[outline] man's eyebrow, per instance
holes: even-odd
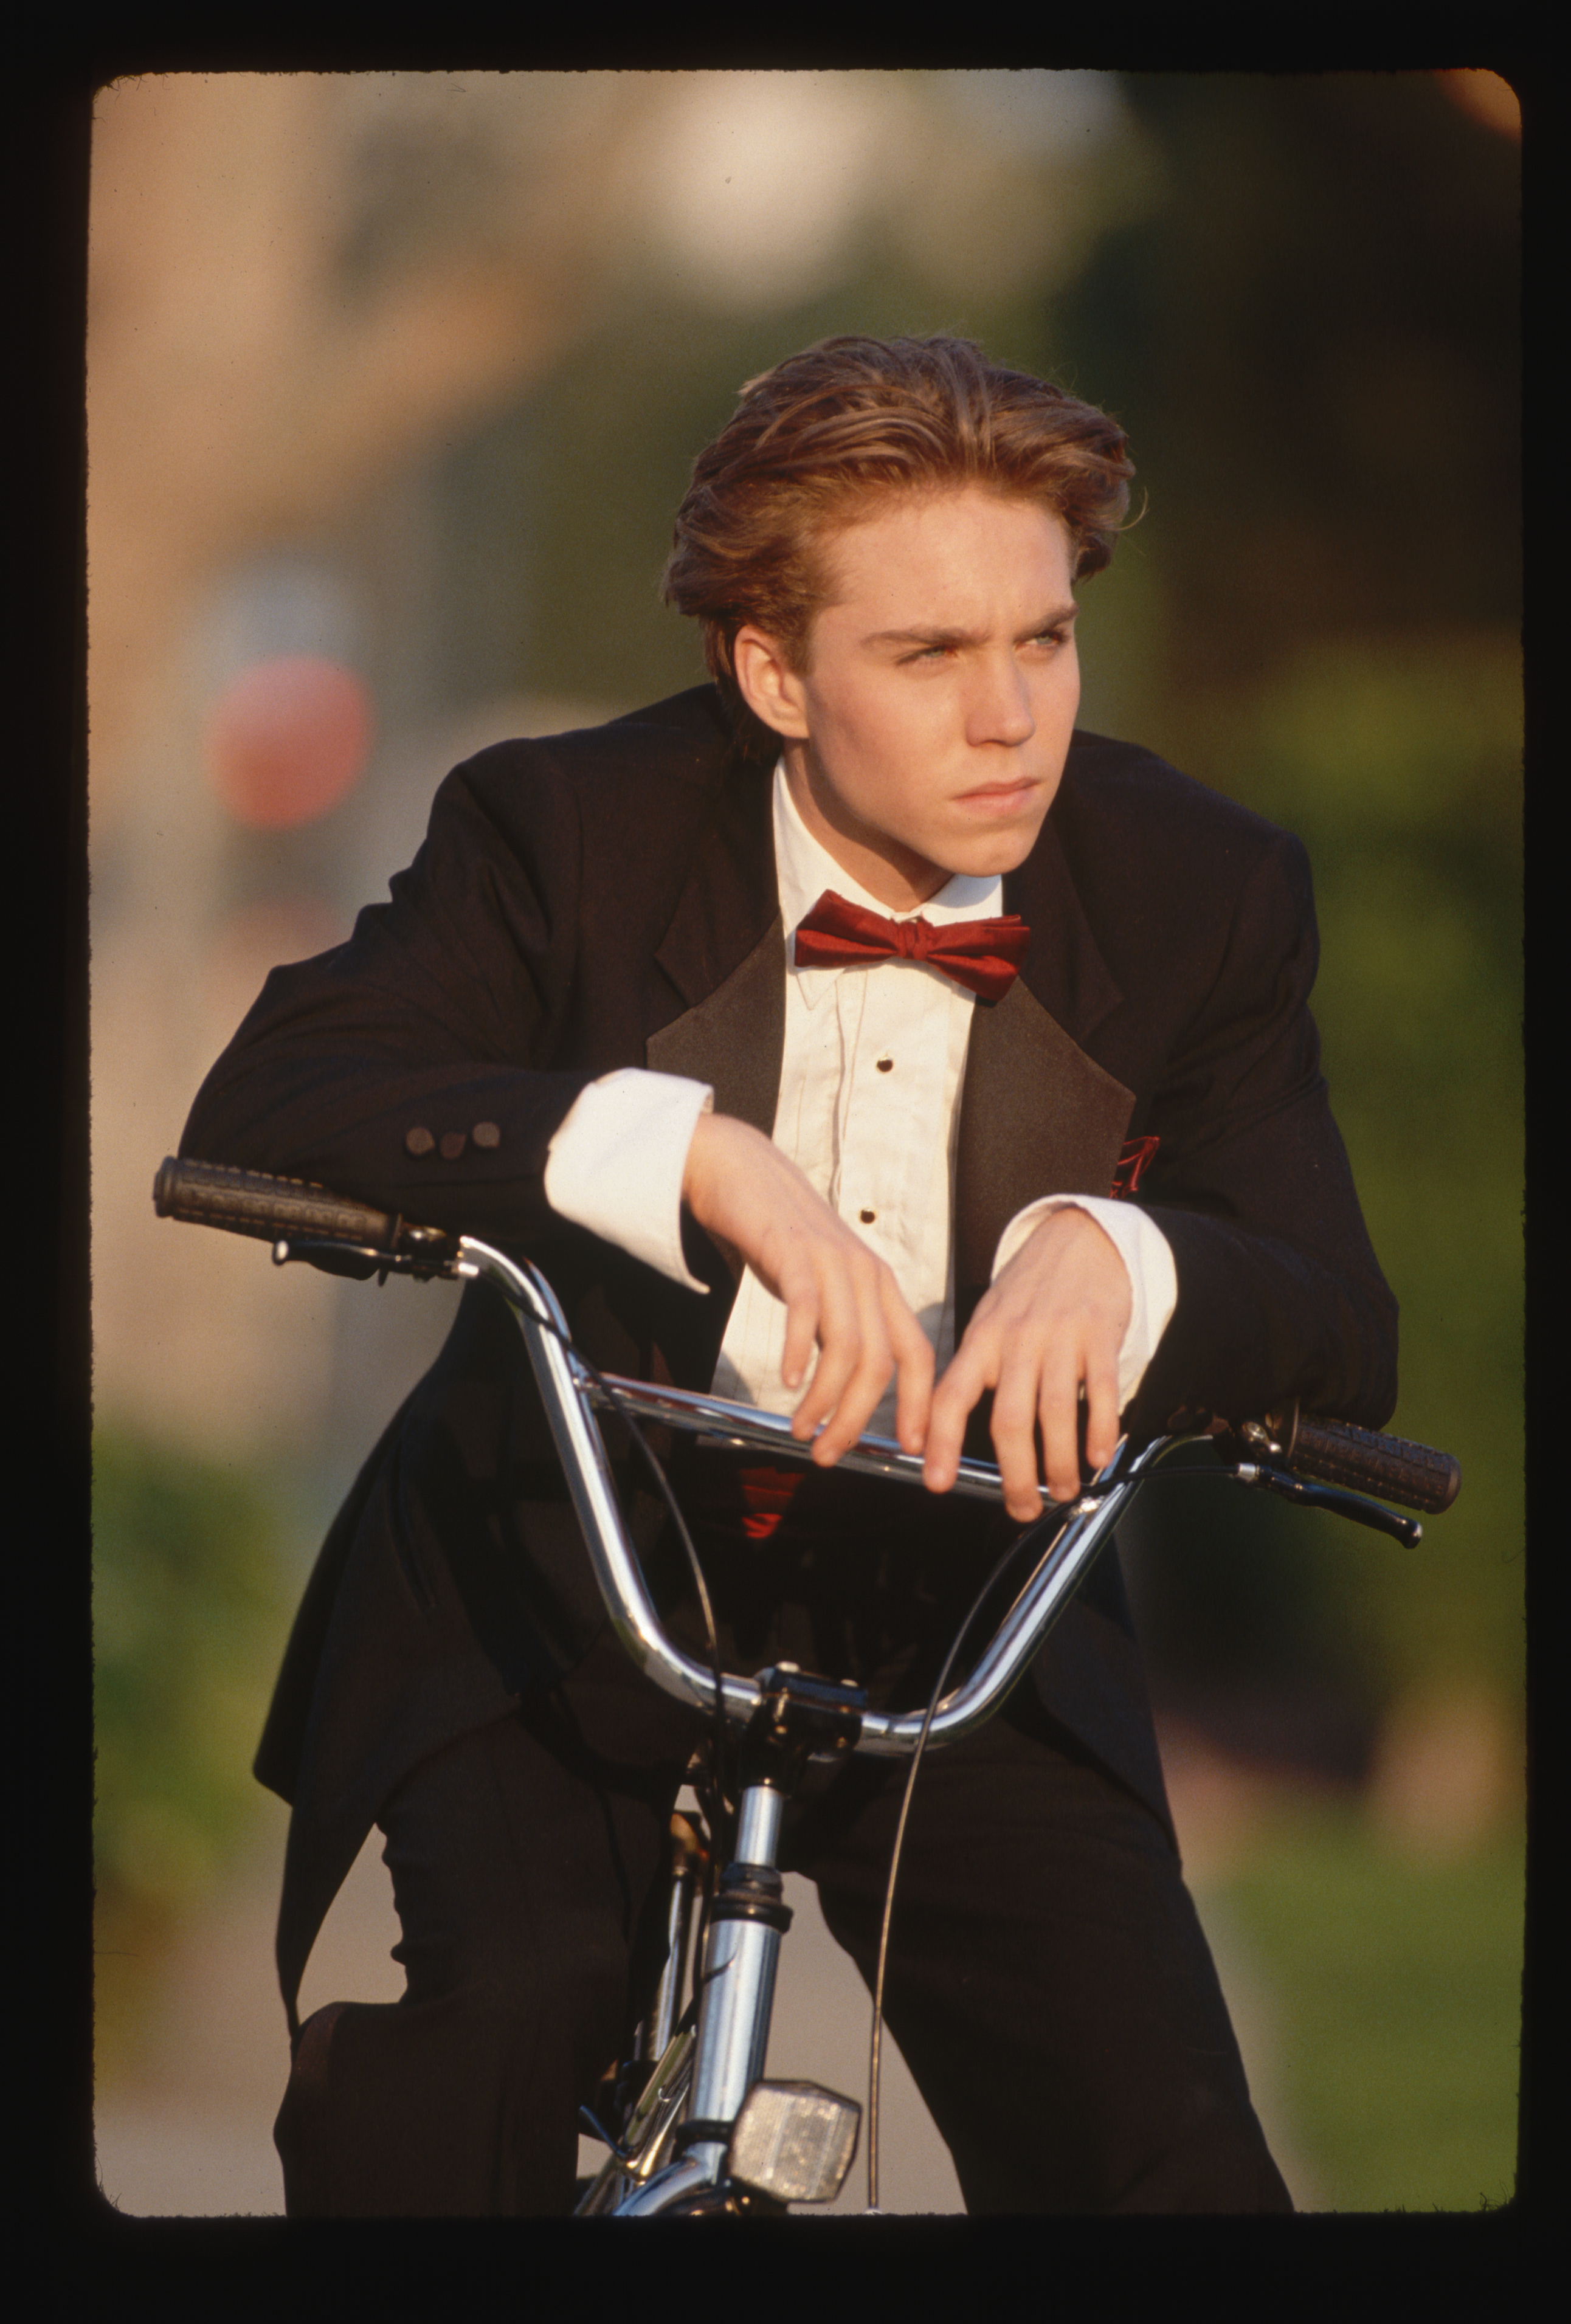
[[[869,645],[885,643],[950,648],[977,645],[986,641],[986,632],[956,628],[913,628],[872,633],[862,641]],[[1024,641],[1075,620],[1079,607],[1071,600],[1050,611],[1019,634]]]

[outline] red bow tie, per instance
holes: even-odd
[[[926,963],[984,999],[995,1001],[1009,989],[1029,945],[1030,930],[1017,915],[935,927],[921,918],[897,921],[857,906],[831,890],[826,892],[797,927],[794,955],[798,967],[865,965],[893,957]]]

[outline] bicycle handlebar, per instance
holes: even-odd
[[[291,1252],[330,1271],[360,1276],[391,1272],[454,1277],[460,1239],[301,1181],[170,1157],[155,1176],[154,1201],[158,1215],[208,1224],[277,1243],[292,1240]],[[1448,1453],[1336,1420],[1300,1414],[1295,1406],[1242,1424],[1235,1434],[1242,1452],[1261,1454],[1274,1467],[1432,1514],[1447,1509],[1460,1488],[1459,1464]],[[683,1391],[619,1380],[612,1385],[638,1416],[688,1427],[700,1406],[711,1410],[716,1425],[706,1433],[790,1456],[796,1443],[784,1419]],[[919,1471],[919,1463],[886,1441],[866,1438],[840,1465],[871,1473],[901,1477]],[[967,1497],[998,1498],[996,1472],[984,1463],[965,1462],[955,1489]]]
[[[707,1395],[596,1376],[575,1352],[554,1293],[535,1268],[476,1240],[416,1225],[310,1183],[166,1157],[153,1185],[157,1213],[273,1241],[274,1262],[294,1258],[363,1277],[392,1271],[494,1282],[518,1317],[607,1612],[629,1654],[658,1685],[694,1707],[713,1707],[716,1676],[686,1655],[665,1636],[626,1532],[593,1406],[627,1411],[727,1444],[809,1461],[811,1448],[791,1434],[790,1420]],[[1455,1498],[1460,1472],[1450,1456],[1345,1424],[1300,1416],[1296,1406],[1239,1427],[1232,1474],[1300,1500],[1318,1501],[1416,1542],[1419,1527],[1354,1499],[1349,1489],[1371,1487],[1404,1505],[1441,1511]],[[987,1720],[1018,1679],[1137,1487],[1159,1459],[1178,1443],[1217,1434],[1212,1426],[1131,1450],[1127,1438],[1077,1501],[1037,1522],[1057,1529],[966,1683],[938,1707],[929,1737],[929,1747],[951,1740]],[[920,1483],[922,1462],[889,1440],[864,1436],[841,1458],[845,1469]],[[864,1712],[860,1749],[893,1756],[914,1748],[923,1715]],[[764,1699],[760,1681],[724,1674],[721,1686],[728,1715],[745,1720]],[[954,1489],[967,1498],[1003,1499],[997,1469],[967,1460]],[[1327,1478],[1337,1490],[1301,1482],[1300,1474]]]
[[[554,1294],[534,1268],[465,1237],[459,1243],[458,1274],[496,1283],[518,1316],[603,1600],[624,1649],[655,1684],[688,1706],[710,1711],[715,1702],[715,1674],[679,1649],[664,1631],[628,1536],[599,1430],[590,1416],[590,1374],[571,1348]],[[966,1682],[940,1703],[929,1729],[927,1748],[939,1748],[984,1723],[1011,1692],[1111,1529],[1138,1476],[1174,1440],[1165,1439],[1131,1457],[1125,1439],[1092,1493],[1052,1515],[1054,1534]],[[875,1756],[905,1756],[914,1749],[923,1730],[925,1710],[904,1713],[862,1711],[856,1749]],[[762,1677],[722,1674],[721,1693],[727,1716],[744,1724],[766,1700]],[[669,1403],[661,1416],[707,1435],[715,1433],[718,1399],[693,1398],[697,1410],[680,1414]],[[808,1461],[811,1449],[786,1434],[770,1440],[777,1449]],[[772,1416],[731,1406],[744,1419],[768,1425]],[[874,1461],[886,1457],[877,1440],[862,1440]],[[921,1462],[894,1450],[917,1480]],[[996,1471],[991,1471],[993,1494],[1002,1497]]]

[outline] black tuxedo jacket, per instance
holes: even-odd
[[[583,1086],[617,1066],[651,1066],[713,1083],[716,1107],[772,1131],[783,1041],[784,954],[773,861],[770,768],[738,751],[715,690],[705,687],[592,731],[488,749],[448,778],[418,859],[336,953],[277,971],[196,1100],[181,1152],[317,1181],[412,1219],[525,1250],[544,1267],[583,1349],[604,1370],[707,1388],[730,1312],[731,1281],[717,1252],[689,1224],[688,1261],[708,1291],[690,1292],[550,1213],[541,1186],[550,1139]],[[1160,1140],[1138,1192],[1175,1251],[1178,1305],[1125,1425],[1154,1434],[1180,1406],[1240,1419],[1296,1394],[1311,1408],[1378,1426],[1395,1406],[1395,1309],[1370,1247],[1325,1087],[1308,1001],[1317,957],[1308,870],[1298,843],[1139,750],[1078,733],[1039,844],[1003,896],[1032,931],[1021,973],[1003,1001],[975,1009],[962,1100],[956,1209],[956,1326],[965,1329],[1008,1219],[1043,1193],[1109,1194],[1126,1139]],[[291,2002],[315,1929],[390,1789],[419,1758],[574,1665],[604,1621],[513,1324],[492,1293],[469,1290],[443,1354],[379,1442],[325,1545],[293,1632],[256,1771],[295,1806],[279,1949]],[[1036,1675],[1047,1707],[1162,1815],[1166,1806],[1117,1567],[1110,1559],[1056,1631]],[[634,1535],[652,1540],[658,1509],[629,1477]]]

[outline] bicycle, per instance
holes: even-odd
[[[666,1965],[627,2063],[609,2080],[609,2123],[588,2112],[582,2122],[608,2149],[606,2163],[582,2190],[577,2215],[624,2217],[764,2212],[834,2200],[850,2171],[862,2122],[859,2102],[811,2084],[771,2082],[764,2072],[781,1941],[790,1924],[777,1857],[785,1806],[809,1762],[864,1753],[910,1761],[888,1881],[874,1995],[868,2114],[868,2212],[876,2213],[878,2070],[883,1970],[901,1839],[919,1758],[975,1729],[1002,1707],[1130,1504],[1161,1461],[1180,1446],[1207,1444],[1233,1480],[1334,1512],[1414,1546],[1422,1526],[1365,1496],[1371,1489],[1404,1507],[1437,1514],[1455,1500],[1461,1476],[1450,1455],[1289,1407],[1226,1431],[1210,1423],[1135,1447],[1126,1438],[1072,1504],[1054,1507],[1014,1538],[956,1636],[928,1704],[901,1713],[873,1710],[861,1689],[782,1664],[748,1676],[699,1665],[667,1635],[624,1526],[596,1414],[654,1422],[777,1461],[809,1461],[788,1420],[708,1395],[599,1375],[573,1348],[556,1297],[540,1270],[474,1239],[418,1226],[311,1185],[209,1165],[165,1159],[154,1184],[157,1213],[270,1240],[275,1264],[302,1259],[337,1276],[488,1280],[507,1302],[520,1326],[602,1597],[615,1634],[645,1676],[676,1700],[716,1717],[709,1842],[687,1819],[675,1818]],[[946,1694],[950,1672],[977,1611],[1016,1562],[1030,1568],[961,1683]],[[919,1483],[922,1462],[887,1440],[865,1436],[842,1458],[846,1470]],[[965,1460],[954,1492],[1000,1501],[997,1469]],[[730,1820],[725,1774],[730,1729],[740,1730],[733,1841],[716,1847]],[[698,1944],[691,1930],[701,1884],[707,1887]],[[684,1540],[683,1517],[649,1456]],[[700,1599],[708,1613],[702,1571],[688,1540]]]

